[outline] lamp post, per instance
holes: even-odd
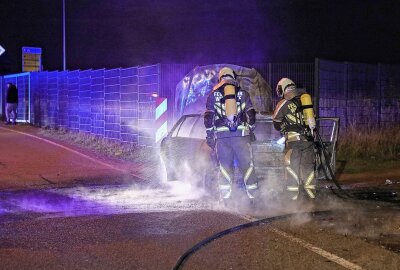
[[[66,68],[66,48],[65,31],[65,0],[63,0],[63,69],[65,72]]]

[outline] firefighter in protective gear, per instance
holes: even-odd
[[[306,193],[308,197],[314,199],[316,195],[315,184],[315,177],[314,172],[315,160],[313,130],[315,129],[316,125],[313,108],[310,95],[303,89],[298,89],[293,81],[287,78],[282,78],[278,83],[276,89],[278,96],[282,98],[278,103],[273,114],[273,121],[275,129],[279,130],[285,137],[286,141],[286,146],[285,163],[287,179],[290,184],[287,186],[287,190],[293,193],[292,200],[298,199],[299,195]]]
[[[252,154],[252,149],[250,143],[250,135],[255,127],[256,113],[250,99],[249,93],[240,88],[236,81],[236,74],[231,68],[225,67],[219,71],[218,79],[219,83],[214,88],[207,99],[206,110],[204,117],[204,123],[207,133],[207,143],[211,148],[215,147],[220,170],[219,185],[220,194],[223,199],[227,199],[231,198],[234,178],[234,160],[236,159],[239,168],[243,176],[244,183],[246,188],[247,196],[251,199],[255,198],[255,193],[258,188],[258,184],[254,169]]]

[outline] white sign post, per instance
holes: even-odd
[[[0,44],[0,57],[5,51],[5,50]]]

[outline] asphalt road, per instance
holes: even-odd
[[[295,203],[267,197],[255,209],[243,202],[226,207],[208,199],[189,185],[160,183],[156,185],[147,182],[140,178],[140,166],[121,164],[95,156],[65,144],[61,146],[0,128],[0,167],[0,269],[172,269],[182,254],[199,242],[219,232],[251,221],[293,213],[327,211],[319,214],[298,214],[282,219],[263,223],[227,234],[201,247],[182,264],[180,269],[400,269],[400,225],[399,204],[374,200],[364,201],[339,198],[327,190],[320,193],[320,198],[314,202]],[[17,126],[18,131],[34,134],[34,130]]]

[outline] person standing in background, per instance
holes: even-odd
[[[6,116],[7,120],[6,125],[16,125],[17,112],[18,102],[18,91],[17,87],[13,84],[8,82],[7,86],[6,101]]]

